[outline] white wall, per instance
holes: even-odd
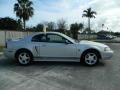
[[[17,31],[13,31],[3,30],[5,31],[1,30],[0,31],[0,45],[5,45],[5,36],[6,34],[6,39],[14,39],[21,38],[34,32],[27,32]]]
[[[32,33],[35,33],[33,32],[28,32],[16,31],[4,30],[0,30],[0,45],[5,45],[5,32],[6,34],[6,39],[12,39],[21,38],[28,35]],[[84,39],[96,39],[97,35],[81,34],[79,34],[78,37],[79,40]]]
[[[78,39],[82,39],[91,40],[97,39],[97,35],[95,34],[79,34],[78,37]]]
[[[0,31],[0,45],[4,45],[5,37],[5,32],[4,31]]]

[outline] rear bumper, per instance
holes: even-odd
[[[102,59],[105,60],[110,60],[113,56],[114,51],[110,50],[110,51],[103,52],[102,55]]]
[[[10,59],[14,59],[15,57],[15,50],[9,50],[5,48],[4,51],[4,56]]]

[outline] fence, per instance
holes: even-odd
[[[23,37],[28,35],[32,33],[33,33],[35,32],[27,31],[28,32],[22,31],[16,31],[4,30],[0,30],[0,45],[5,45],[5,40],[13,38],[15,39],[19,38],[23,38]],[[96,39],[97,35],[93,34],[79,34],[78,37],[79,40],[84,39]]]
[[[93,40],[97,39],[97,34],[79,34],[78,37],[79,40],[84,40],[82,39],[89,40]]]
[[[0,45],[5,45],[5,40],[11,39],[14,38],[14,39],[21,38],[30,34],[34,32],[27,32],[19,31],[15,31],[3,30],[5,31],[1,30],[0,31]]]

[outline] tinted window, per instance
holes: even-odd
[[[39,34],[41,35],[37,35],[32,38],[32,42],[46,42],[46,36],[43,34]]]
[[[47,41],[57,43],[65,43],[66,39],[64,37],[54,34],[48,34],[47,37]]]

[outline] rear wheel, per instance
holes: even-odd
[[[31,63],[32,59],[32,56],[30,52],[26,51],[21,51],[19,52],[18,52],[16,57],[19,64],[23,65],[27,65]]]
[[[89,51],[85,53],[84,53],[82,57],[82,59],[83,63],[89,66],[93,66],[97,64],[98,64],[99,60],[99,56],[97,52],[93,51]]]

